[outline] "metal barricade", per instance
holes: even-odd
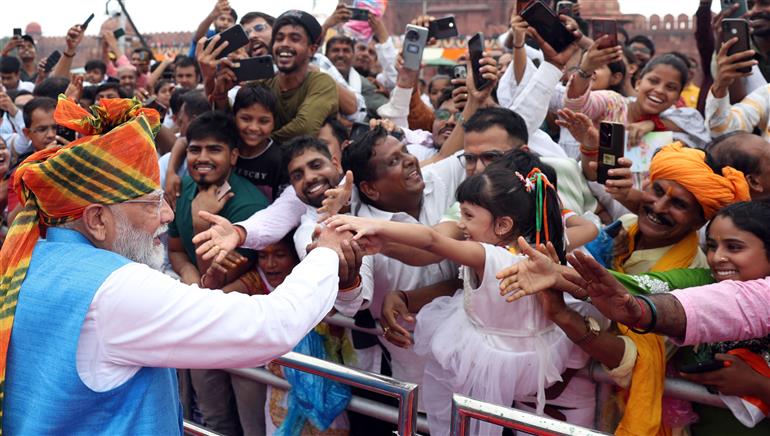
[[[212,431],[190,421],[184,420],[183,427],[184,435],[189,436],[220,436],[220,434]]]
[[[605,434],[564,422],[501,406],[472,399],[459,394],[454,394],[452,402],[451,427],[451,436],[464,436],[469,434],[471,418],[510,428],[527,432],[537,436],[556,435],[591,436],[605,435]]]

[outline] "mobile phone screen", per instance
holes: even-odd
[[[490,81],[482,77],[479,71],[481,66],[480,61],[482,57],[484,45],[484,40],[482,32],[478,32],[468,42],[469,53],[471,60],[471,66],[473,70],[474,84],[476,89],[480,90],[489,85]]]

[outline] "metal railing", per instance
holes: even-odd
[[[459,394],[454,394],[452,401],[451,424],[451,436],[464,436],[470,433],[471,418],[497,425],[527,432],[536,435],[549,435],[597,436],[605,434],[557,420],[532,414],[526,412],[472,399]]]
[[[220,434],[212,431],[193,422],[184,419],[183,427],[184,435],[189,436],[221,436]]]

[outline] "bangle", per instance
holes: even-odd
[[[515,49],[520,49],[524,47],[525,45],[524,41],[523,43],[522,41],[521,45],[516,45],[515,42],[513,46],[514,48]]]
[[[348,292],[353,290],[357,288],[361,285],[361,278],[360,274],[358,275],[357,275],[356,279],[353,284],[348,287],[339,289],[339,292]]]
[[[77,54],[75,53],[71,53],[73,54],[67,53],[66,51],[62,53],[63,56],[71,58],[75,56]]]
[[[652,332],[656,326],[657,322],[657,311],[655,306],[651,299],[644,295],[637,295],[635,299],[642,309],[642,315],[636,325],[630,327],[630,330],[638,334],[646,334]],[[644,305],[639,301],[641,300],[649,307],[651,314],[650,324],[645,328],[639,328],[638,323],[644,316]]]
[[[587,148],[582,144],[580,144],[579,150],[581,154],[585,155],[587,157],[593,157],[598,156],[599,150],[598,152],[598,148],[594,149],[591,149]]]
[[[402,290],[400,290],[396,292],[398,292],[401,294],[405,303],[407,310],[409,310],[409,301],[408,296],[406,292]]]
[[[589,73],[582,69],[583,68],[578,67],[576,70],[577,74],[584,79],[588,80],[589,79],[593,76],[593,73]]]

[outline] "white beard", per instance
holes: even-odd
[[[116,208],[112,208],[113,213],[116,217],[116,238],[112,251],[117,253],[135,262],[144,264],[156,270],[160,270],[163,266],[165,257],[164,246],[155,244],[153,239],[167,231],[167,225],[163,225],[152,235],[142,230],[137,229],[133,227],[125,214]]]

